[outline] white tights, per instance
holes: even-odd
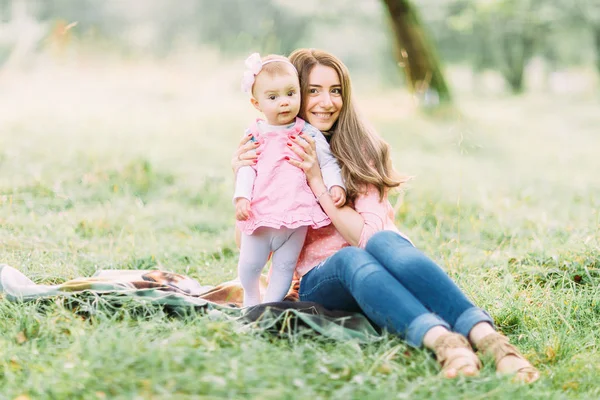
[[[272,271],[263,301],[265,303],[282,301],[290,287],[298,257],[304,243],[308,226],[291,229],[283,227],[278,229],[263,227],[256,229],[252,235],[242,234],[238,270],[238,275],[244,290],[244,307],[256,305],[260,303],[259,279],[263,268],[267,262],[270,253],[273,252],[272,261]]]

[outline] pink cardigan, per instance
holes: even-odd
[[[394,224],[394,211],[386,195],[380,202],[379,192],[374,185],[369,185],[366,192],[357,197],[354,203],[354,208],[364,219],[364,224],[357,247],[364,248],[372,235],[381,230],[390,230],[398,233],[409,240],[409,239],[398,230]],[[303,248],[300,254],[296,268],[297,275],[301,277],[307,273],[321,262],[341,249],[350,245],[341,235],[336,229],[333,224],[317,229],[309,229]]]

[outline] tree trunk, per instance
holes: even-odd
[[[501,70],[512,91],[515,95],[523,91],[523,77],[525,62],[520,43],[519,36],[507,35],[503,41],[503,55],[505,67]]]
[[[426,95],[433,90],[441,102],[451,102],[451,95],[441,69],[440,62],[434,45],[425,30],[415,6],[408,0],[384,0],[391,18],[396,45],[396,56],[399,62],[404,68],[409,88],[415,94]]]
[[[510,86],[513,93],[516,94],[522,93],[524,89],[523,82],[525,67],[533,55],[536,42],[536,31],[532,29],[521,32],[517,32],[511,35],[505,35],[503,42],[503,51],[501,54],[503,63],[505,66],[502,70],[502,74]]]
[[[596,55],[596,66],[599,74],[600,72],[600,21],[599,23],[592,27],[594,38],[595,47]]]

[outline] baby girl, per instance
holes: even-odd
[[[308,186],[304,172],[287,161],[291,158],[299,158],[290,148],[289,137],[309,135],[316,141],[318,159],[327,188],[338,207],[346,203],[345,188],[338,165],[323,134],[317,129],[297,117],[301,102],[298,73],[286,57],[273,55],[262,58],[256,52],[247,59],[242,89],[251,95],[251,104],[263,114],[266,120],[258,119],[245,133],[259,143],[257,163],[252,167],[241,167],[237,173],[234,198],[238,225],[242,233],[238,269],[239,278],[244,289],[244,307],[260,304],[259,279],[262,270],[272,252],[272,271],[263,301],[267,303],[281,301],[289,290],[297,260],[305,239],[308,227],[317,228],[328,225],[330,221],[319,205],[318,200]]]

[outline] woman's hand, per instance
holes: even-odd
[[[258,142],[251,141],[252,137],[252,134],[248,134],[242,138],[238,146],[238,148],[234,153],[231,162],[232,169],[235,175],[241,166],[250,166],[255,165],[259,152],[252,151],[260,147]]]
[[[293,159],[288,160],[289,163],[301,169],[305,172],[309,186],[312,186],[312,182],[322,180],[322,176],[317,156],[316,148],[316,144],[313,138],[308,135],[301,132],[298,137],[289,138],[292,143],[290,149],[300,157],[301,161]]]

